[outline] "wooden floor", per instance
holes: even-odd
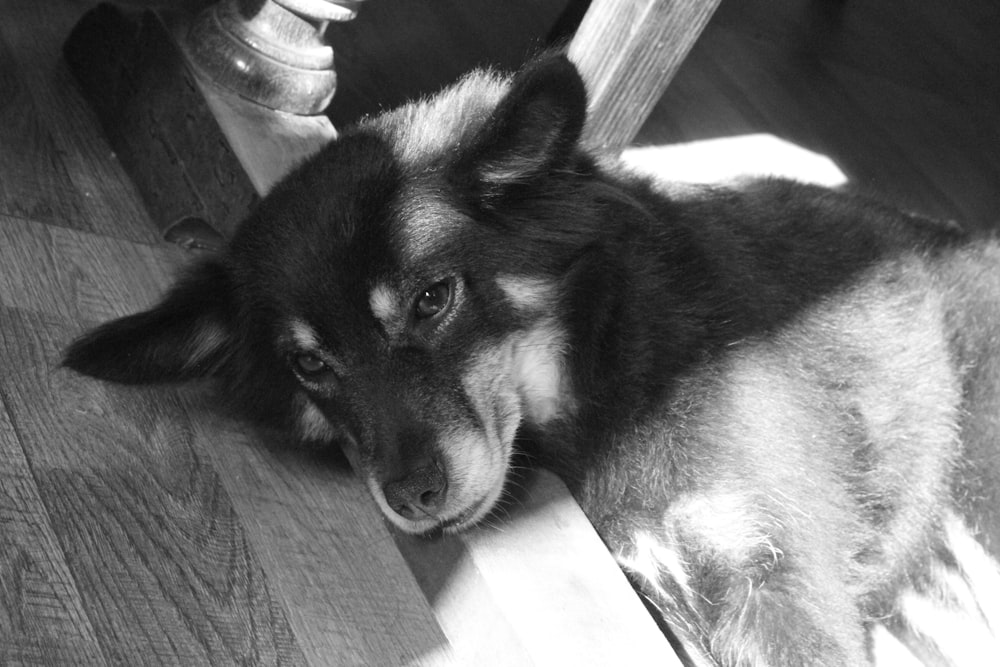
[[[387,530],[362,488],[343,465],[258,438],[205,407],[212,402],[196,391],[122,389],[90,381],[57,368],[61,348],[84,327],[149,305],[189,257],[159,240],[144,208],[84,104],[58,52],[66,33],[91,3],[83,0],[0,0],[0,664],[513,664],[554,664],[584,638],[549,635],[537,617],[586,615],[566,604],[567,590],[524,591],[503,555],[505,540],[517,528],[432,544],[402,538]],[[1000,224],[1000,6],[993,0],[874,2],[823,0],[726,0],[637,140],[648,145],[767,133],[831,157],[855,184],[918,211],[985,228]],[[340,26],[342,87],[331,114],[338,124],[409,95],[429,92],[477,61],[514,65],[540,43],[564,8],[564,0],[519,4],[511,11],[490,10],[486,0],[371,0],[356,23]],[[553,524],[534,527],[549,534],[577,519],[572,508],[549,510]],[[454,592],[485,581],[494,587],[473,606]],[[614,619],[583,618],[571,626],[599,637]],[[607,655],[574,656],[571,664],[611,664]],[[536,561],[561,564],[550,552],[540,552]]]
[[[992,0],[957,0],[947,3],[919,0],[888,3],[853,0],[730,0],[722,5],[637,140],[641,143],[658,144],[765,132],[832,158],[858,188],[876,194],[905,208],[981,228],[1000,226],[1000,4]]]

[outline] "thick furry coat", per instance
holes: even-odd
[[[315,440],[347,443],[376,501],[394,525],[416,534],[461,530],[483,519],[502,497],[513,455],[520,450],[559,473],[688,660],[699,665],[861,665],[869,661],[871,626],[883,622],[930,661],[950,649],[926,638],[919,612],[927,603],[995,635],[1000,629],[996,560],[1000,528],[1000,245],[857,198],[784,180],[750,181],[730,187],[676,187],[641,178],[580,146],[587,96],[575,68],[562,57],[550,55],[509,79],[479,71],[433,98],[363,121],[287,178],[241,227],[224,253],[199,265],[153,309],[97,328],[68,349],[67,366],[121,383],[175,381],[211,376],[247,415]]]

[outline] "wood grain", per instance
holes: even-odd
[[[82,220],[82,201],[57,154],[52,139],[27,90],[12,52],[6,43],[4,34],[0,33],[0,149],[0,173],[4,174],[0,182],[0,212],[67,226],[88,227]]]
[[[44,171],[59,178],[57,191],[36,190],[49,206],[63,202],[72,207],[66,214],[56,211],[50,216],[34,216],[21,205],[5,211],[48,222],[144,242],[154,242],[158,236],[138,193],[105,141],[93,113],[82,97],[61,57],[62,42],[87,5],[79,3],[61,3],[59,11],[50,11],[51,3],[40,3],[33,0],[4,0],[3,21],[0,25],[0,44],[5,45],[6,53],[0,53],[0,79],[8,69],[32,75],[16,74],[24,93],[30,101],[22,110],[22,122],[32,119],[44,129],[44,143],[38,146],[20,144],[16,134],[9,144],[0,138],[1,154],[14,155],[47,166]],[[18,170],[2,168],[6,180],[17,174]],[[0,126],[14,132],[17,124],[3,122]],[[19,30],[20,25],[32,25],[32,30]],[[7,96],[7,87],[0,84],[0,89]]]
[[[636,139],[639,144],[656,145],[765,133],[827,155],[850,177],[850,185],[905,208],[935,217],[955,219],[972,228],[995,228],[1000,222],[1000,196],[996,187],[1000,149],[1000,77],[1000,6],[990,0],[961,0],[953,5],[916,1],[893,7],[876,3],[840,3],[799,0],[777,4],[759,0],[722,3]]]
[[[163,390],[114,387],[55,369],[61,349],[74,331],[54,319],[4,308],[0,332],[0,363],[5,371],[0,390],[17,422],[21,441],[52,520],[52,527],[78,583],[83,605],[104,654],[114,663],[167,662],[194,664],[220,661],[303,665],[304,659],[293,639],[282,606],[272,597],[268,582],[214,470],[192,448],[192,427],[176,397]]]
[[[289,443],[275,442],[268,448],[246,435],[246,425],[227,423],[213,413],[197,410],[197,402],[188,404],[197,415],[194,439],[219,471],[223,487],[229,492],[276,590],[288,604],[290,619],[304,653],[312,664],[323,664],[335,656],[337,664],[449,664],[451,655],[449,645],[404,560],[396,550],[386,525],[363,485],[343,464],[317,453],[296,451]]]
[[[608,150],[618,151],[633,140],[714,12],[720,0],[643,0],[624,3],[613,0],[593,0],[568,49],[568,56],[578,65],[588,87],[589,98],[588,121],[583,137],[586,142]]]
[[[194,259],[173,246],[148,246],[16,218],[0,216],[0,282],[0,305],[59,316],[69,321],[95,323],[134,312],[152,305],[184,264]]]
[[[42,501],[18,436],[5,407],[0,402],[0,638],[0,664],[66,664],[81,663],[99,665],[104,662],[92,627],[84,611],[80,595],[51,525],[49,513]]]
[[[918,209],[939,217],[955,217],[955,212],[947,198],[928,176],[908,159],[883,126],[870,117],[870,109],[858,105],[833,82],[825,68],[806,67],[785,61],[776,47],[757,44],[747,38],[718,32],[704,35],[718,69],[743,97],[752,97],[753,91],[765,88],[776,92],[755,102],[754,108],[772,132],[777,128],[794,143],[834,159],[855,185],[876,190],[907,208]],[[849,158],[863,150],[877,152],[885,162],[870,164]],[[886,162],[897,166],[888,174],[883,174]],[[895,187],[893,181],[920,186]],[[726,48],[740,43],[741,49]]]
[[[636,599],[624,577],[594,531],[579,530],[587,519],[560,481],[547,471],[539,470],[523,481],[525,493],[509,511],[509,522],[495,530],[478,530],[469,535],[466,542],[471,559],[482,573],[492,594],[537,664],[642,664],[652,662],[663,665],[680,665],[665,638],[657,631],[652,619]],[[547,619],[560,618],[562,627],[572,629],[573,637],[554,637],[551,632],[560,630]],[[530,579],[518,565],[531,563]],[[602,637],[616,637],[624,641],[593,640]]]
[[[297,116],[269,110],[241,99],[200,79],[199,85],[206,103],[220,122],[220,127],[234,153],[244,168],[256,192],[263,196],[285,175],[336,137],[336,131],[327,116]]]

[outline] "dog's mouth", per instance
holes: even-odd
[[[427,537],[435,537],[444,534],[457,534],[475,526],[492,511],[502,493],[502,484],[500,492],[495,494],[491,493],[480,498],[454,514],[437,517],[424,517],[415,520],[402,518],[396,513],[391,511],[386,513],[392,523],[406,532]]]
[[[438,431],[431,450],[430,464],[425,460],[397,479],[383,480],[380,469],[368,468],[368,487],[386,518],[395,526],[404,532],[417,535],[454,534],[472,527],[488,516],[503,497],[511,467],[517,425],[521,416],[516,407],[502,406],[503,419],[493,416],[497,411],[493,401],[486,401],[476,409],[480,415],[487,415],[482,425],[456,424]]]
[[[487,508],[487,498],[483,498],[457,515],[442,521],[438,524],[438,529],[442,532],[448,534],[460,532],[476,524],[487,514],[491,511],[493,503]]]
[[[392,508],[374,480],[369,480],[369,488],[383,513],[392,524],[407,533],[429,537],[459,533],[474,526],[488,516],[502,497],[507,475],[497,472],[489,483],[472,485],[449,478],[448,487],[451,495],[438,513],[413,516],[405,516]]]

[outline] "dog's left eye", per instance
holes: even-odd
[[[451,296],[451,286],[449,281],[441,281],[429,287],[422,292],[415,305],[415,314],[418,319],[428,319],[437,315],[446,310],[450,302]]]

